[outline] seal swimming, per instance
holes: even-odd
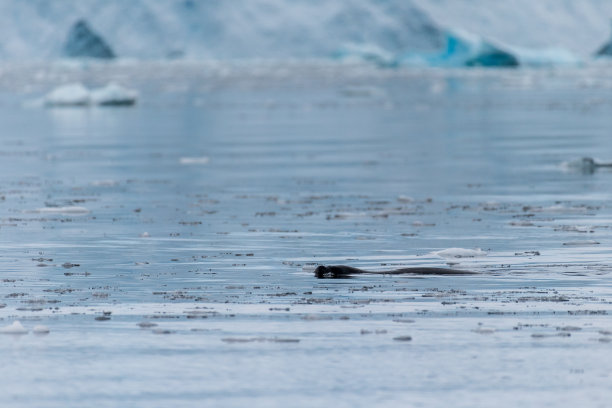
[[[389,275],[402,275],[406,274],[411,275],[472,275],[477,273],[469,271],[456,269],[432,267],[409,267],[392,270],[382,271],[370,271],[343,265],[333,265],[327,266],[323,265],[319,265],[314,272],[316,278],[323,279],[349,278],[353,275],[364,274]]]

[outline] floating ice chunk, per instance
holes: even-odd
[[[581,240],[579,241],[571,241],[563,243],[564,246],[581,246],[598,245],[601,243],[600,242],[592,240]]]
[[[397,201],[403,203],[410,203],[414,201],[415,200],[411,197],[403,195],[401,195],[397,197]]]
[[[0,333],[7,334],[27,334],[28,330],[19,322],[21,321],[14,321],[11,325],[5,326],[1,328],[0,329]]]
[[[602,168],[612,168],[612,162],[603,162],[597,159],[589,157],[584,157],[579,159],[563,162],[561,166],[564,170],[581,172],[586,174],[590,174],[594,173],[597,169]]]
[[[179,159],[179,163],[184,165],[199,164],[208,164],[210,159],[209,158],[209,157],[204,156],[202,157],[182,157]]]
[[[50,330],[47,326],[43,325],[35,325],[33,329],[33,333],[38,334],[47,334],[51,331]]]
[[[44,98],[44,103],[46,106],[53,107],[80,106],[88,106],[91,102],[90,91],[85,86],[80,83],[69,84],[60,86],[47,94]]]
[[[104,87],[92,90],[90,93],[92,103],[103,106],[130,106],[135,104],[138,98],[138,92],[134,90],[125,88],[115,83],[111,82]]]
[[[35,210],[35,212],[43,213],[60,214],[71,214],[76,215],[89,213],[89,210],[87,208],[78,206],[66,206],[62,207],[46,207]]]
[[[487,256],[487,252],[479,248],[474,249],[454,248],[449,248],[444,250],[436,251],[432,252],[431,254],[447,259],[450,258],[467,258],[482,257]]]

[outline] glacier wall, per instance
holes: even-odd
[[[0,59],[22,61],[64,58],[64,47],[69,30],[80,19],[86,20],[120,58],[148,59],[185,58],[191,59],[322,58],[342,56],[346,50],[358,50],[362,57],[375,59],[419,53],[432,53],[445,47],[445,33],[460,30],[468,32],[505,51],[521,53],[537,59],[538,49],[548,49],[542,54],[551,55],[551,48],[562,54],[588,58],[608,40],[612,13],[612,2],[601,0],[515,0],[511,2],[484,0],[121,0],[0,0]]]

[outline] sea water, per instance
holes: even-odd
[[[0,404],[7,407],[328,406],[605,406],[611,397],[612,298],[610,252],[612,171],[601,168],[586,172],[564,164],[587,156],[603,162],[612,159],[612,78],[606,65],[560,70],[383,70],[360,65],[313,63],[306,64],[122,63],[111,65],[5,66],[0,77],[0,121],[2,128],[0,187],[0,326],[8,328],[0,336]],[[136,106],[46,108],[32,102],[59,86],[80,81],[91,89],[113,82],[139,91]],[[344,264],[378,271],[409,266],[451,266],[479,273],[471,276],[434,277],[364,275],[354,279],[316,280],[312,272],[317,264]]]

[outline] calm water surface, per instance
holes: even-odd
[[[0,77],[0,121],[2,128],[0,187],[0,326],[19,320],[30,333],[0,336],[0,405],[9,407],[326,406],[556,406],[560,405],[606,406],[611,396],[612,299],[610,250],[612,171],[581,172],[566,164],[584,156],[612,161],[612,79],[605,66],[561,71],[379,71],[350,66],[264,67],[130,64],[105,67],[8,67]],[[80,81],[91,87],[113,80],[138,89],[142,100],[134,108],[81,108],[47,109],[30,103],[60,83]],[[420,278],[368,276],[346,280],[315,280],[311,273],[317,263],[339,263],[379,270],[408,265],[453,266],[480,272],[476,276]],[[443,259],[432,252],[449,248],[482,249],[483,257]],[[31,332],[36,324],[49,327],[47,336]]]

